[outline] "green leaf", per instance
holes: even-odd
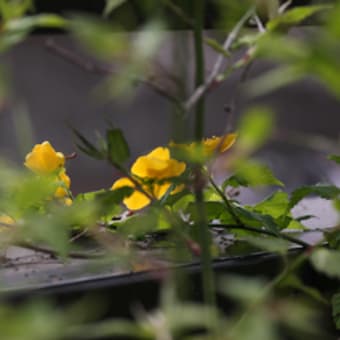
[[[327,5],[313,5],[315,6],[310,6],[296,7],[290,10],[285,12],[281,15],[268,22],[267,29],[271,31],[276,30],[282,28],[288,28],[296,25],[300,23],[309,17],[319,12],[323,11],[328,10],[333,7]]]
[[[114,190],[110,190],[103,192],[98,193],[95,197],[95,198],[100,205],[101,207],[104,211],[111,206],[121,204],[124,199],[124,198],[128,197],[133,193],[134,189],[130,187],[126,186]]]
[[[128,0],[106,0],[106,6],[105,6],[103,15],[106,17],[108,16],[115,10],[126,2]]]
[[[333,295],[331,300],[332,306],[332,314],[336,329],[339,330],[340,330],[340,293],[338,292]]]
[[[12,31],[24,31],[28,32],[36,28],[58,28],[63,29],[67,27],[68,21],[62,17],[54,14],[40,14],[42,15],[28,16],[8,21],[5,26],[5,30]]]
[[[326,249],[322,248],[323,249],[318,249],[313,252],[310,258],[312,263],[316,270],[317,270],[331,277],[333,277],[340,278],[340,265],[339,267],[340,259],[340,251]]]
[[[279,226],[273,217],[269,215],[262,214],[252,211],[249,209],[240,206],[235,208],[236,213],[245,225],[254,226],[260,228],[262,227],[272,232],[277,233],[279,232],[280,228]]]
[[[238,166],[236,171],[234,175],[224,182],[223,187],[229,186],[238,187],[238,186],[251,187],[271,185],[283,186],[283,183],[275,177],[273,173],[269,167],[259,162],[252,160],[242,161]]]
[[[163,211],[154,207],[148,207],[150,208],[139,214],[136,214],[129,218],[121,222],[117,222],[116,226],[118,230],[126,235],[131,235],[137,238],[141,237],[150,232],[170,228],[170,226],[167,220],[164,215]]]
[[[275,218],[277,218],[286,213],[287,207],[289,203],[288,193],[279,190],[274,193],[267,198],[263,201],[253,206],[253,210],[262,214],[266,214],[270,215]]]
[[[205,208],[205,212],[208,220],[210,222],[216,219],[219,219],[220,215],[226,210],[225,204],[221,202],[214,202],[210,201],[204,203]],[[187,208],[185,211],[186,214],[189,214],[192,220],[197,220],[198,216],[197,205],[195,202],[190,202],[192,203],[189,203]]]
[[[340,189],[338,187],[330,185],[317,185],[313,186],[303,186],[295,190],[291,195],[291,196],[288,208],[290,210],[298,203],[307,196],[311,195],[315,195],[328,200],[337,198],[338,197],[340,193]]]
[[[129,159],[130,155],[130,152],[128,144],[123,134],[122,130],[118,129],[112,129],[108,130],[106,135],[107,143],[108,160],[114,165],[122,165],[125,161]]]
[[[338,164],[340,164],[340,156],[334,155],[330,155],[329,154],[328,159],[333,161],[337,163]]]
[[[77,147],[83,152],[89,156],[100,160],[105,159],[105,155],[90,142],[89,142],[87,138],[82,135],[79,131],[74,128],[71,127],[73,133],[76,137],[78,141],[78,143],[76,143]]]
[[[239,135],[237,141],[237,147],[248,152],[252,152],[256,150],[262,146],[267,140],[271,135],[274,122],[273,115],[271,112],[266,109],[260,108],[254,108],[245,114],[241,119],[239,127]]]

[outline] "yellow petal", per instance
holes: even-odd
[[[186,167],[185,163],[175,160],[170,158],[170,152],[168,148],[158,147],[147,155],[139,157],[136,161],[132,166],[131,171],[134,175],[142,178],[161,179],[169,178],[178,176],[183,173]]]
[[[132,194],[128,197],[123,200],[123,202],[129,210],[139,210],[145,207],[150,204],[150,199],[144,194],[137,190],[134,190]],[[128,178],[124,177],[119,179],[112,185],[111,189],[114,190],[123,187],[127,186],[128,187],[135,188],[135,184]]]
[[[203,141],[204,148],[206,153],[210,154],[216,152],[216,151],[220,152],[224,152],[228,150],[235,142],[238,134],[232,133],[219,137],[214,136]]]
[[[31,152],[26,156],[24,165],[31,170],[39,174],[47,174],[52,173],[63,167],[65,163],[65,158],[63,154],[55,151],[55,150],[48,141],[43,142],[43,143],[35,145]]]
[[[70,178],[66,173],[64,169],[58,176],[58,180],[61,182],[63,182],[63,186],[58,187],[54,195],[55,197],[60,198],[68,195],[68,190],[66,190],[70,188],[71,181]]]
[[[231,148],[235,142],[237,138],[237,133],[231,133],[222,137],[222,142],[220,148],[220,152],[224,152]]]

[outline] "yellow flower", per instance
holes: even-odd
[[[170,158],[170,152],[168,148],[162,147],[158,147],[148,154],[144,156],[139,157],[133,165],[131,169],[132,174],[138,177],[143,178],[148,178],[158,180],[169,178],[176,177],[180,175],[185,171],[186,167],[185,163]]]
[[[182,175],[186,168],[186,164],[171,158],[169,148],[158,147],[146,155],[138,158],[132,166],[131,171],[132,174],[141,180],[140,184],[144,193],[139,190],[131,179],[125,177],[117,180],[111,188],[112,190],[127,186],[135,189],[131,195],[123,200],[128,209],[133,210],[138,210],[143,208],[150,204],[150,197],[157,199],[161,199],[169,189],[172,184],[164,180]],[[179,186],[170,193],[173,194],[183,189],[183,186]],[[144,179],[151,180],[149,184],[142,183]],[[162,181],[159,183],[156,181]]]
[[[8,215],[4,214],[0,214],[0,232],[3,231],[9,230],[8,227],[15,224],[15,220],[11,217]]]
[[[179,155],[189,161],[194,162],[205,162],[212,156],[216,153],[222,153],[228,150],[235,142],[237,137],[237,133],[231,133],[218,137],[214,136],[210,138],[205,139],[201,142],[195,142],[188,144],[177,144],[173,142],[169,142],[169,146],[174,149],[175,152],[179,152]]]
[[[231,133],[226,135],[218,137],[214,136],[210,138],[205,139],[203,142],[203,146],[206,153],[211,154],[215,152],[219,152],[222,153],[226,151],[232,147],[235,142],[237,137],[237,133]]]
[[[56,152],[55,150],[48,141],[46,141],[40,144],[36,144],[31,152],[26,156],[25,161],[25,166],[34,172],[38,174],[49,174],[54,172],[62,168],[65,163],[65,159],[64,155],[60,152]]]
[[[60,184],[57,188],[54,194],[54,197],[60,199],[64,204],[68,206],[72,204],[72,199],[68,197],[69,195],[69,190],[71,183],[69,176],[67,175],[64,167],[65,163],[65,156],[60,152],[56,152],[55,150],[48,141],[35,145],[30,153],[26,156],[24,165],[38,175],[47,176],[51,175],[56,177],[52,177],[53,180],[60,182]]]
[[[134,190],[132,194],[128,197],[123,200],[124,203],[128,209],[133,210],[137,210],[141,209],[145,207],[150,203],[150,199],[144,194],[137,190]],[[119,179],[115,182],[111,188],[111,190],[120,189],[118,188],[127,187],[135,188],[135,184],[128,178],[124,177]]]
[[[58,177],[58,179],[61,183],[62,181],[62,186],[59,186],[56,190],[54,196],[58,198],[60,198],[64,197],[68,195],[68,190],[70,187],[71,182],[70,178],[66,173],[64,168],[59,174]]]

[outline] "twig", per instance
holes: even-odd
[[[260,33],[265,33],[266,31],[266,30],[261,20],[257,14],[256,14],[253,16],[256,24]]]
[[[48,38],[45,44],[48,50],[61,57],[65,60],[85,70],[85,71],[102,75],[112,75],[118,73],[113,67],[85,60],[75,53],[55,42],[55,40],[51,38]],[[143,84],[153,89],[157,93],[168,100],[174,103],[180,107],[182,106],[181,102],[173,95],[169,91],[153,81],[149,79],[142,78],[137,76],[131,76],[133,80],[141,84]]]
[[[236,229],[249,231],[274,237],[283,239],[295,244],[299,245],[305,249],[309,248],[312,246],[310,244],[302,240],[301,240],[289,235],[281,233],[273,232],[267,229],[258,228],[249,226],[242,224],[211,224],[210,227],[222,228],[227,229]]]
[[[288,7],[292,4],[293,1],[292,0],[288,0],[279,7],[278,13],[281,14],[286,11]]]
[[[14,244],[17,245],[17,246],[33,250],[37,252],[44,253],[49,255],[54,258],[56,258],[59,256],[59,252],[48,247],[35,245],[29,242],[25,241],[21,241]],[[71,251],[66,255],[71,258],[83,259],[100,258],[103,256],[103,253],[95,253],[76,251]]]
[[[185,102],[184,107],[186,111],[190,111],[197,102],[211,87],[216,80],[224,61],[225,56],[221,54],[217,58],[214,65],[212,70],[205,83],[197,87],[193,94],[189,97],[187,101]],[[246,13],[235,26],[230,33],[225,41],[223,45],[223,50],[227,52],[237,37],[239,33],[243,26],[250,17],[255,12],[253,7],[246,12]]]

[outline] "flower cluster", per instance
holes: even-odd
[[[112,190],[127,186],[135,189],[131,195],[124,199],[124,204],[131,210],[139,210],[150,204],[152,199],[161,199],[169,190],[172,184],[170,180],[172,178],[180,176],[186,169],[186,164],[171,158],[169,149],[165,147],[158,147],[146,155],[139,157],[131,167],[131,173],[134,179],[134,180],[127,177],[120,178],[112,186]],[[171,195],[181,190],[181,185],[171,191]]]
[[[134,189],[133,193],[123,201],[129,210],[138,210],[143,208],[150,204],[151,200],[155,199],[159,200],[171,189],[170,195],[176,193],[183,189],[183,185],[176,185],[170,180],[183,174],[187,167],[186,163],[171,158],[170,149],[166,147],[158,147],[146,155],[139,157],[131,167],[131,178],[125,177],[118,179],[111,188],[113,190],[124,187],[130,187]],[[179,148],[189,154],[197,152],[197,148],[202,148],[203,152],[203,157],[208,158],[214,155],[214,153],[222,153],[229,149],[234,143],[237,136],[234,132],[224,136],[205,139],[202,143],[180,144],[169,143],[171,148]]]
[[[24,165],[35,173],[40,176],[55,176],[55,180],[61,184],[57,188],[54,194],[55,197],[63,201],[66,205],[70,205],[72,201],[69,196],[69,190],[71,183],[70,177],[66,174],[65,163],[65,156],[60,152],[56,152],[52,145],[48,141],[44,141],[44,142],[40,144],[36,144],[33,148],[31,152],[26,155],[25,161]]]

